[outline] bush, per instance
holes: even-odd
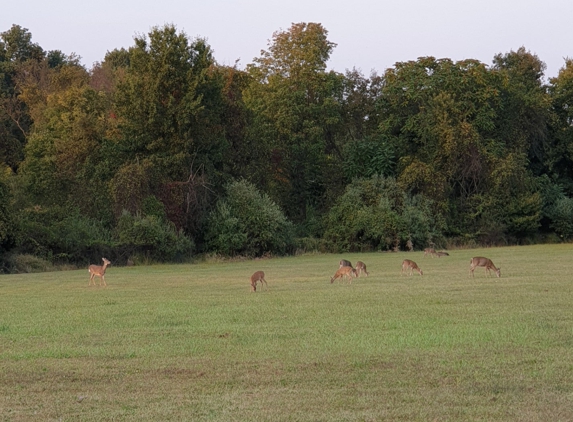
[[[111,232],[98,221],[81,215],[77,209],[71,209],[64,207],[44,207],[36,206],[22,211],[19,216],[18,223],[18,240],[17,251],[22,254],[30,254],[51,261],[58,261],[78,263],[83,263],[95,259],[100,260],[102,255],[109,251],[112,243]]]
[[[6,257],[5,264],[9,273],[32,273],[52,271],[55,269],[51,262],[31,255],[25,254],[23,255],[10,255]]]
[[[551,226],[559,236],[565,239],[569,239],[573,237],[573,198],[563,196],[557,200],[551,212]]]
[[[118,247],[127,255],[145,254],[148,259],[160,261],[181,261],[190,257],[194,248],[194,244],[192,240],[184,235],[182,231],[177,231],[174,225],[154,215],[141,216],[141,215],[132,215],[124,210],[117,224],[117,237],[119,241]]]
[[[401,189],[393,178],[386,178],[379,176],[374,176],[369,179],[357,179],[347,186],[344,194],[340,196],[326,217],[325,239],[331,242],[338,251],[366,250],[383,250],[404,248],[408,244],[413,243],[414,247],[421,249],[431,240],[441,239],[442,220],[431,212],[431,202],[421,196],[410,197]]]
[[[261,194],[255,186],[246,181],[234,181],[226,187],[226,197],[218,201],[215,208],[209,216],[207,223],[206,244],[209,251],[231,256],[237,255],[260,256],[266,253],[284,254],[292,251],[294,246],[294,226],[289,222],[280,208],[265,194]]]

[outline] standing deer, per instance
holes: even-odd
[[[334,276],[332,277],[330,282],[332,283],[338,278],[340,278],[347,277],[349,280],[350,285],[352,283],[352,279],[353,277],[357,277],[357,273],[355,269],[350,266],[343,266],[337,270]]]
[[[356,264],[356,271],[357,275],[360,275],[363,271],[368,277],[369,273],[367,271],[366,266],[363,262],[359,261]]]
[[[104,275],[105,275],[106,267],[111,264],[111,262],[105,258],[102,258],[104,264],[103,266],[91,265],[89,266],[88,270],[90,274],[90,280],[88,284],[88,286],[92,284],[92,280],[95,287],[95,282],[94,277],[99,275],[100,279],[100,287],[102,283],[102,281],[104,286],[108,286],[105,282]]]
[[[343,259],[342,259],[339,264],[339,268],[348,267],[352,267],[352,265],[350,261]]]
[[[425,256],[430,255],[432,258],[435,254],[436,256],[436,252],[434,248],[427,248],[425,249],[424,250],[424,257],[427,257]]]
[[[256,271],[251,277],[251,290],[252,292],[256,292],[256,286],[257,282],[260,282],[262,289],[263,283],[265,284],[267,289],[268,289],[268,284],[265,279],[265,275],[263,271]]]
[[[412,275],[414,270],[418,271],[421,276],[424,275],[422,271],[414,261],[407,259],[405,259],[402,264],[402,270],[401,272],[402,276],[405,272],[407,275],[411,275]],[[409,270],[409,274],[408,274],[408,270]]]
[[[501,268],[496,268],[492,261],[490,259],[483,257],[475,257],[470,260],[470,275],[474,277],[474,271],[476,267],[485,267],[486,274],[490,277],[492,268],[494,270],[498,278],[500,278],[501,274],[500,272]]]

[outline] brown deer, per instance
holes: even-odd
[[[342,259],[339,264],[339,268],[348,267],[352,267],[352,265],[350,261],[343,259]]]
[[[256,286],[257,282],[260,282],[262,289],[263,283],[265,284],[267,289],[268,289],[268,284],[265,279],[265,275],[263,271],[256,271],[251,277],[251,290],[252,292],[256,292]]]
[[[500,268],[496,268],[492,261],[490,259],[483,257],[475,257],[470,260],[470,275],[474,277],[474,271],[476,267],[485,267],[486,274],[489,276],[491,275],[491,270],[494,270],[499,279],[501,275]]]
[[[432,257],[437,254],[434,248],[427,248],[425,249],[424,250],[424,257],[427,257],[425,256],[430,255]]]
[[[449,256],[449,253],[448,253],[444,251],[440,251],[435,253],[438,258],[444,256]]]
[[[422,277],[423,273],[423,272],[414,261],[407,259],[405,259],[402,264],[402,270],[401,272],[402,276],[405,272],[407,275],[411,275],[412,275],[414,270],[419,272],[419,273]],[[409,274],[408,274],[408,270],[409,270]]]
[[[349,283],[351,284],[352,283],[352,279],[353,277],[357,277],[357,273],[355,269],[350,266],[343,266],[337,270],[334,276],[332,277],[330,282],[333,283],[337,278],[341,278],[345,277],[349,279]]]
[[[363,272],[368,276],[369,274],[367,271],[366,266],[363,262],[359,261],[356,264],[356,272],[358,276]]]
[[[103,266],[91,265],[89,266],[88,270],[90,274],[90,280],[88,284],[88,286],[92,284],[92,280],[95,287],[95,282],[94,277],[99,275],[100,279],[100,286],[102,285],[102,281],[104,286],[106,286],[104,275],[105,275],[106,267],[111,264],[111,262],[105,258],[102,258],[104,264]]]

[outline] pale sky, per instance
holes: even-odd
[[[472,58],[490,65],[495,55],[524,47],[547,64],[546,78],[557,76],[566,56],[573,58],[573,0],[344,0],[288,0],[279,2],[270,0],[159,0],[103,0],[92,2],[82,2],[75,0],[33,0],[13,1],[5,0],[0,17],[0,32],[7,31],[14,23],[26,28],[32,33],[32,40],[46,50],[60,50],[66,54],[77,53],[89,69],[95,61],[102,61],[107,51],[134,45],[134,35],[148,34],[152,27],[173,24],[191,38],[199,37],[206,38],[218,63],[232,66],[238,58],[242,69],[267,48],[274,31],[289,29],[292,23],[319,22],[329,31],[328,40],[337,44],[330,59],[329,68],[341,72],[355,67],[368,76],[373,69],[380,74],[397,62],[412,60],[425,56],[451,59],[455,61]]]

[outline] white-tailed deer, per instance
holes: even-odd
[[[367,271],[366,266],[363,262],[359,261],[356,264],[356,271],[357,275],[360,275],[363,271],[368,277],[369,273]]]
[[[256,286],[257,282],[260,282],[262,289],[263,283],[265,284],[267,289],[268,289],[268,284],[265,279],[265,275],[263,271],[256,271],[251,277],[251,290],[252,292],[256,292]]]
[[[350,261],[343,259],[342,259],[339,264],[339,268],[348,267],[352,267],[352,265]]]
[[[401,272],[402,276],[405,272],[407,275],[411,275],[412,275],[414,270],[418,272],[422,277],[423,273],[422,271],[414,261],[407,259],[405,259],[402,264],[402,270]],[[408,274],[408,270],[409,270],[409,274]]]
[[[103,266],[91,265],[89,266],[88,270],[90,274],[90,280],[88,284],[88,286],[92,284],[92,280],[95,287],[95,282],[94,277],[99,275],[100,279],[100,285],[101,287],[103,281],[104,286],[108,285],[105,283],[104,274],[105,276],[106,267],[111,264],[111,262],[105,258],[102,258],[104,264]]]
[[[436,256],[436,252],[434,248],[427,248],[425,249],[424,250],[424,257],[427,257],[425,256],[430,255],[432,258],[435,254]]]
[[[475,257],[470,260],[470,275],[474,277],[474,271],[476,267],[484,267],[487,275],[491,275],[491,270],[494,270],[498,278],[502,275],[500,272],[501,268],[496,268],[492,261],[490,259],[483,257]]]
[[[444,256],[449,256],[449,253],[442,251],[438,251],[440,252],[436,252],[436,255],[438,258]]]
[[[353,277],[357,277],[357,273],[355,269],[350,266],[343,266],[337,270],[334,276],[332,277],[330,282],[333,283],[337,278],[341,278],[345,277],[349,279],[350,284],[352,283],[352,279]]]

